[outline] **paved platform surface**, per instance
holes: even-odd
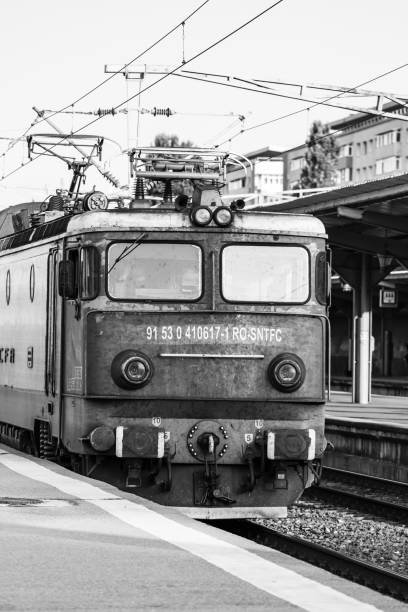
[[[328,417],[337,418],[344,418],[348,420],[359,420],[397,425],[404,428],[408,428],[408,397],[402,397],[378,395],[372,395],[372,401],[368,404],[356,404],[351,402],[351,393],[345,392],[331,391],[331,401],[326,404],[326,413]]]
[[[313,612],[363,612],[408,610],[407,605],[280,553],[190,519],[172,510],[161,507],[120,491],[106,484],[79,476],[47,462],[26,457],[0,444],[0,611],[85,610],[89,611],[212,610],[247,610],[287,612],[306,610]]]

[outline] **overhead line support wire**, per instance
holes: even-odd
[[[61,112],[76,104],[108,82],[116,76],[124,71],[130,65],[135,62],[169,36],[173,33],[187,21],[191,18],[208,3],[211,1],[209,0],[205,0],[185,18],[158,39],[134,58],[125,64],[123,66],[101,82],[71,103],[57,111],[54,114]]]
[[[341,97],[343,95],[356,88],[362,87],[381,78],[389,75],[408,66],[408,62],[365,81],[349,90],[341,92],[324,100],[315,103],[310,106],[276,117],[270,120],[259,123],[252,126],[249,126],[233,135],[228,139],[213,146],[217,148],[230,141],[247,132],[279,121],[304,112],[310,111],[311,109],[324,104],[325,101],[329,101],[335,98]],[[339,129],[331,133],[336,134],[342,131]]]
[[[118,70],[74,101],[58,110],[53,112],[49,117],[50,118],[65,111],[76,104],[111,80],[116,76],[124,71],[128,66],[136,61],[151,50],[161,42],[173,33],[180,27],[185,25],[185,23],[207,4],[211,1],[209,0],[205,0],[181,21],[134,58],[125,64]],[[5,156],[10,149],[15,145],[18,140],[24,138],[34,124],[35,123],[40,123],[46,119],[44,118],[39,120],[37,119],[25,130],[23,134],[14,141],[8,148],[8,150],[1,156]]]
[[[155,82],[147,86],[139,92],[127,99],[123,101],[115,107],[112,107],[116,110],[131,100],[137,97],[160,82],[172,75],[183,66],[188,64],[203,55],[229,38],[252,23],[277,6],[281,4],[285,0],[277,0],[277,1],[250,19],[216,41],[186,61],[185,64],[181,64],[155,81]],[[76,130],[71,136],[79,132],[100,120],[103,117],[96,117],[95,119]],[[21,168],[17,168],[4,176],[2,180],[6,178]],[[30,161],[33,161],[42,155],[39,155]],[[32,162],[27,162],[21,166],[24,166]],[[57,146],[60,143],[57,143],[53,146]],[[63,142],[64,138],[59,142]]]
[[[395,114],[377,110],[375,109],[362,109],[353,105],[345,104],[341,105],[330,102],[335,98],[340,97],[344,92],[338,94],[329,98],[319,101],[312,99],[308,99],[303,96],[295,96],[285,93],[280,93],[268,88],[257,89],[227,82],[222,82],[199,77],[185,75],[180,73],[173,75],[184,78],[219,85],[226,87],[235,88],[256,93],[293,100],[304,101],[312,104],[311,109],[315,106],[323,105],[335,108],[340,108],[357,112],[363,112],[374,115],[393,119],[398,118]],[[255,83],[234,77],[232,77],[236,80],[247,82],[257,87]],[[403,120],[408,121],[408,117],[399,117]],[[407,106],[400,102],[400,106]]]

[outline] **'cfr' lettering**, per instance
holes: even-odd
[[[0,363],[14,363],[15,361],[15,349],[13,348],[0,347]]]

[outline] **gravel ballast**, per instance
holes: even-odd
[[[400,523],[381,519],[346,508],[317,501],[306,501],[302,500],[288,510],[288,517],[284,519],[258,519],[256,522],[270,528],[275,529],[284,534],[297,537],[324,546],[341,553],[404,575],[408,576],[408,527]]]

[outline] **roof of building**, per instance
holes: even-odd
[[[372,204],[383,201],[389,197],[394,199],[404,196],[408,196],[408,173],[397,173],[391,176],[382,177],[372,181],[365,181],[352,184],[325,192],[321,192],[302,197],[291,201],[273,205],[267,207],[263,207],[262,210],[271,210],[285,212],[316,214],[341,205],[356,206],[360,206],[364,204]]]
[[[377,122],[383,122],[392,121],[393,119],[386,117],[380,117],[364,112],[359,113],[354,113],[340,119],[333,121],[328,124],[333,131],[343,131],[352,128],[356,128],[363,122],[373,118]],[[389,112],[395,111],[399,108],[405,116],[408,112],[408,108],[394,102],[390,102],[383,105],[383,110]],[[285,151],[282,151],[282,155],[304,149],[306,145],[303,143]],[[398,114],[395,115],[395,120],[398,120]]]
[[[334,130],[342,130],[351,127],[356,126],[360,123],[370,118],[375,118],[381,121],[388,121],[393,120],[387,117],[382,118],[377,116],[372,115],[369,113],[362,112],[351,114],[343,118],[333,121],[329,123],[330,128]],[[383,105],[383,110],[389,112],[397,110],[398,108],[403,109],[402,105],[392,102],[390,102]],[[398,119],[397,115],[394,119]]]
[[[249,159],[253,159],[261,157],[269,157],[269,158],[282,156],[281,155],[281,150],[277,150],[276,148],[272,148],[268,146],[256,150],[245,154],[245,156]]]

